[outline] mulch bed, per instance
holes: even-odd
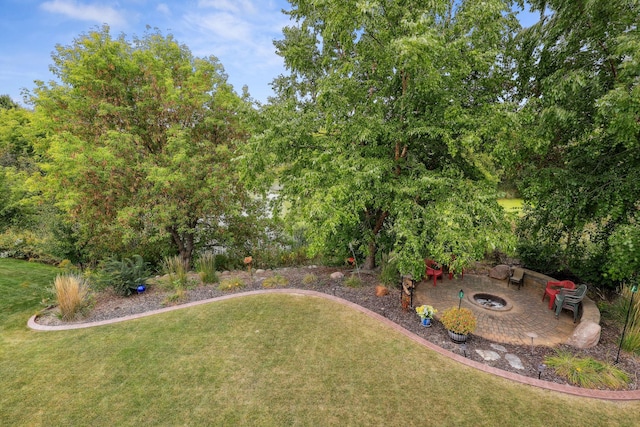
[[[344,268],[310,266],[262,271],[258,270],[252,275],[244,271],[225,272],[220,275],[220,281],[233,277],[240,277],[247,286],[231,291],[220,291],[216,285],[195,285],[188,288],[185,297],[178,303],[183,303],[218,297],[234,292],[244,292],[263,288],[262,281],[267,277],[278,274],[288,279],[288,285],[279,287],[306,289],[331,294],[360,305],[385,317],[408,330],[440,347],[493,367],[518,374],[561,384],[569,384],[565,378],[557,376],[551,368],[539,373],[539,366],[546,356],[555,355],[557,350],[561,349],[581,357],[589,357],[611,363],[615,360],[618,349],[617,341],[621,331],[605,320],[601,321],[602,331],[599,344],[593,348],[581,350],[564,345],[555,348],[497,343],[471,334],[464,348],[450,340],[445,329],[439,322],[434,320],[432,327],[426,328],[422,326],[414,310],[403,310],[400,301],[400,289],[389,289],[389,295],[379,297],[375,296],[375,286],[379,284],[377,272],[358,271],[363,286],[353,288],[344,285],[344,280],[330,279],[330,274],[340,270],[347,277],[353,272]],[[93,309],[83,318],[71,323],[85,323],[111,319],[158,309],[170,305],[168,298],[174,292],[152,284],[146,292],[128,297],[120,297],[107,290],[94,295]],[[638,374],[640,370],[640,359],[622,351],[617,366],[629,374],[631,381],[626,390],[638,390]],[[498,344],[505,348],[507,353],[516,355],[522,362],[524,369],[513,368],[504,357],[494,361],[485,361],[475,350],[493,350],[490,344]],[[63,322],[55,315],[55,311],[48,311],[39,316],[35,321],[40,324],[59,325]],[[304,277],[309,274],[317,275],[317,281],[311,284],[304,284]],[[192,275],[192,282],[197,282],[197,275]]]

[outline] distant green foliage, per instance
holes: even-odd
[[[111,259],[105,262],[99,274],[102,283],[113,288],[118,295],[128,296],[134,293],[139,285],[144,284],[149,275],[149,267],[141,255],[135,255],[131,258],[124,258],[121,260],[115,259]]]

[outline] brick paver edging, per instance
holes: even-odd
[[[616,391],[587,389],[554,383],[501,370],[466,358],[442,348],[428,341],[405,329],[385,317],[354,303],[335,296],[315,291],[287,289],[272,289],[270,290],[261,290],[230,294],[220,297],[183,304],[119,318],[96,322],[55,326],[40,325],[35,321],[36,315],[32,316],[28,321],[27,327],[37,331],[57,331],[79,329],[111,324],[204,304],[245,296],[272,293],[282,293],[296,295],[302,295],[325,298],[337,302],[361,312],[385,324],[414,341],[446,357],[468,366],[506,379],[536,387],[577,396],[616,401],[640,400],[640,390],[626,391]]]

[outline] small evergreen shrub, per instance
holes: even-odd
[[[287,286],[289,282],[288,279],[280,275],[277,274],[273,276],[265,279],[262,284],[263,288],[274,288],[280,286]]]
[[[73,320],[85,310],[88,306],[88,286],[82,277],[74,274],[58,275],[54,281],[54,286],[57,303],[59,308],[62,320],[68,321]]]

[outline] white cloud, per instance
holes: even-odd
[[[82,3],[72,0],[54,0],[42,3],[40,7],[44,10],[49,12],[61,14],[74,19],[85,21],[91,21],[99,23],[106,23],[112,26],[122,26],[127,22],[122,14],[111,7],[106,6],[81,4]]]
[[[171,13],[171,12],[168,5],[164,3],[160,3],[156,8],[157,11],[165,15],[170,15]]]
[[[205,15],[193,14],[189,14],[184,17],[185,21],[190,25],[198,28],[200,32],[214,34],[220,39],[232,41],[247,42],[251,41],[251,27],[249,23],[229,13],[224,12],[222,13],[214,13]]]
[[[226,11],[234,13],[244,13],[253,14],[257,11],[254,5],[251,0],[201,0],[197,3],[199,8],[212,8],[217,10]]]

